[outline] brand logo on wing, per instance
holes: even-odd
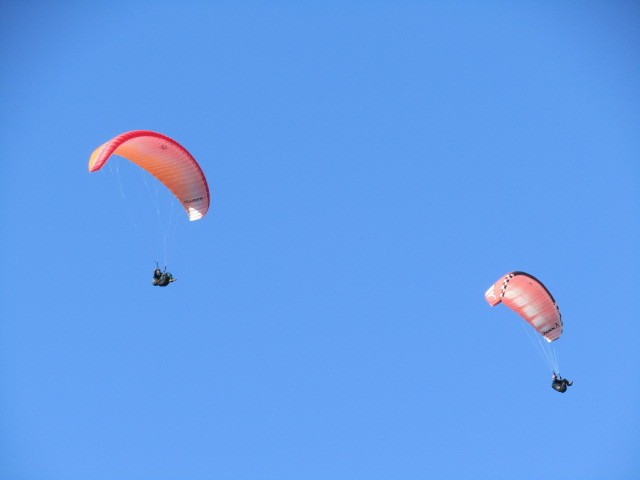
[[[203,197],[199,197],[189,200],[185,200],[184,203],[186,204],[190,204],[199,201],[203,199]]]
[[[555,325],[546,330],[541,332],[543,336],[548,334],[549,333],[555,330],[557,329],[555,328],[560,328],[560,326],[556,321]]]

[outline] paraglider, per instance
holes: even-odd
[[[177,279],[173,277],[171,273],[170,273],[165,270],[164,272],[157,266],[153,274],[152,284],[155,286],[166,287],[170,283],[176,281]]]
[[[159,133],[145,130],[135,130],[118,135],[100,146],[91,154],[88,166],[90,172],[97,172],[114,156],[121,157],[136,165],[150,174],[154,183],[160,186],[159,190],[168,189],[167,195],[173,204],[176,199],[185,211],[190,221],[201,220],[206,214],[210,205],[210,197],[207,179],[199,165],[191,154],[177,142],[169,137]],[[152,282],[154,286],[165,286],[177,280],[168,272],[160,270],[156,265]],[[169,220],[168,226],[156,226],[156,236],[162,239],[166,263],[167,238],[176,223]],[[135,198],[127,199],[129,211],[138,212],[141,205]],[[153,205],[156,211],[162,210],[160,205]]]
[[[552,387],[557,391],[564,393],[569,385],[573,385],[570,381],[563,379],[559,376],[559,368],[555,351],[549,344],[559,339],[563,332],[563,323],[559,308],[549,290],[535,276],[519,271],[515,271],[505,275],[488,289],[485,294],[486,301],[492,306],[502,303],[515,312],[536,331],[539,336],[535,335],[537,339],[543,338],[545,342],[539,341],[539,349],[553,373],[553,380]]]
[[[570,381],[561,377],[554,372],[552,378],[552,382],[551,387],[555,390],[561,393],[567,392],[566,391],[568,386],[570,386],[574,383]]]

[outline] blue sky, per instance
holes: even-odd
[[[636,2],[140,2],[5,2],[0,2],[0,113],[2,234],[0,305],[0,478],[15,479],[514,479],[631,479],[640,476],[640,298],[640,87],[640,8]],[[174,138],[193,153],[208,177],[213,207],[203,221],[178,224],[167,266],[180,280],[163,290],[149,284],[155,258],[144,246],[149,232],[132,223],[108,171],[88,174],[87,161],[94,148],[115,135],[132,129],[156,130]],[[566,327],[556,346],[562,371],[575,385],[563,396],[549,388],[550,374],[509,309],[489,307],[482,295],[493,282],[513,269],[540,277],[558,301]]]

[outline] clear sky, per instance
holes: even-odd
[[[0,478],[9,480],[320,479],[636,479],[640,477],[640,4],[629,1],[461,1],[221,2],[159,1],[88,2],[0,1],[0,115],[2,236],[0,262]],[[131,221],[125,206],[136,197],[118,197],[109,170],[88,174],[87,161],[93,149],[117,134],[138,128],[161,132],[176,139],[192,153],[208,176],[213,206],[204,220],[190,223],[180,215],[167,264],[179,281],[162,290],[150,284],[155,258],[143,245],[150,231]],[[509,309],[487,305],[482,295],[490,285],[511,270],[523,270],[541,278],[559,303],[566,329],[556,344],[562,374],[575,383],[563,396],[550,388],[550,373]]]

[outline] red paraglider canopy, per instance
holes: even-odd
[[[191,221],[200,219],[207,213],[210,203],[210,198],[208,184],[204,174],[197,162],[189,152],[176,141],[160,133],[142,130],[137,130],[124,133],[113,138],[96,149],[92,154],[89,161],[89,171],[93,172],[99,170],[113,154],[119,155],[143,168],[166,186],[181,203]]]
[[[485,295],[487,301],[492,307],[502,302],[525,320],[549,342],[556,340],[561,336],[563,329],[562,318],[558,307],[552,295],[542,283],[533,276],[524,272],[514,271],[504,276],[488,289]]]

